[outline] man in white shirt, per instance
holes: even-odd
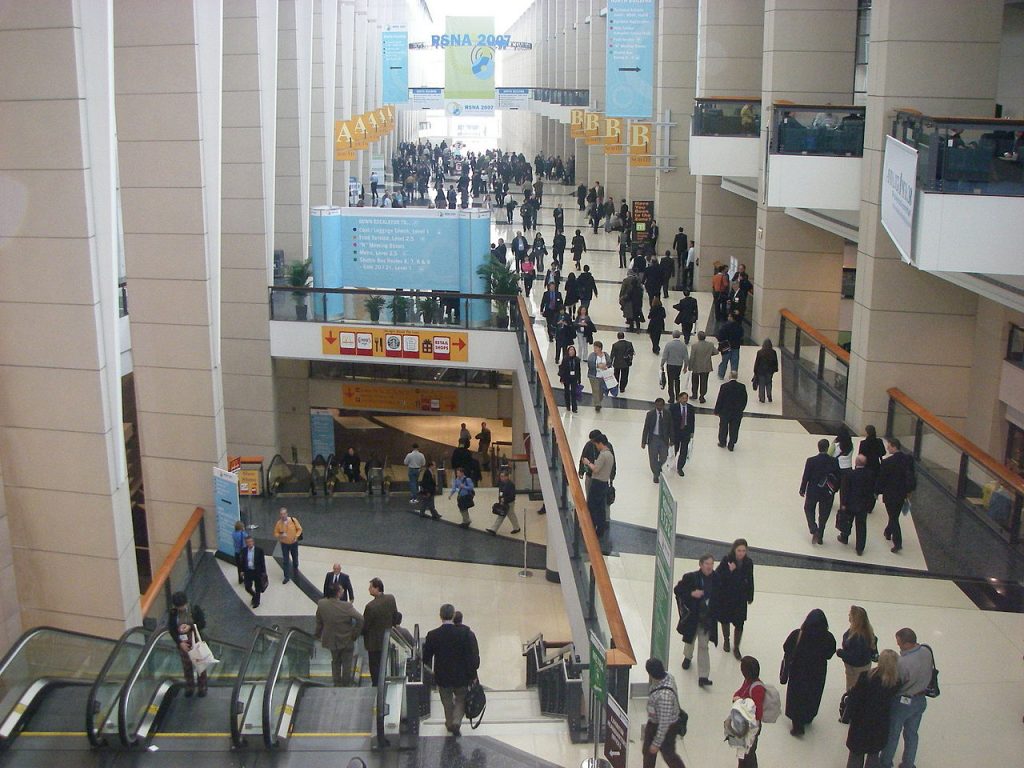
[[[694,274],[695,266],[699,264],[699,260],[696,258],[695,247],[696,243],[692,242],[687,252],[686,262],[684,272],[684,289],[693,290]]]
[[[414,443],[411,450],[404,459],[404,463],[407,468],[410,494],[410,503],[415,503],[418,501],[419,475],[422,469],[426,464],[426,460],[423,454],[419,451],[418,444]]]

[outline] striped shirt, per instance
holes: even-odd
[[[671,674],[666,673],[665,678],[653,684],[647,703],[647,712],[648,720],[657,724],[657,730],[651,742],[653,746],[660,748],[670,726],[674,724],[679,718],[679,703],[675,680]]]

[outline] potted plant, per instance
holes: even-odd
[[[305,288],[310,281],[312,274],[311,261],[308,259],[304,261],[294,261],[289,264],[288,273],[288,284],[294,288]],[[302,321],[307,320],[307,308],[306,299],[307,295],[305,291],[293,291],[292,295],[296,309],[296,319]]]
[[[388,305],[388,307],[391,311],[394,324],[403,324],[408,322],[408,316],[412,303],[409,297],[398,295],[394,295]]]
[[[518,275],[503,264],[492,260],[488,260],[477,268],[477,275],[484,279],[484,292],[499,296],[514,297],[519,291]],[[494,323],[498,327],[505,328],[509,327],[510,299],[498,300],[497,316]]]
[[[429,297],[421,298],[417,300],[417,309],[422,318],[424,324],[429,325],[434,323],[439,314],[440,304],[437,298],[431,296]]]
[[[372,322],[379,322],[381,312],[385,305],[385,297],[377,295],[371,295],[365,299],[364,305],[368,312]]]

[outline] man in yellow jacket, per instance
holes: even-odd
[[[298,574],[298,558],[299,540],[302,535],[302,527],[298,519],[288,514],[287,508],[283,507],[279,509],[279,518],[274,528],[274,536],[280,543],[282,552],[284,573],[284,584],[289,582],[293,573]]]

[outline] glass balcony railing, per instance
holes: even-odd
[[[899,111],[894,124],[894,136],[918,151],[918,187],[929,192],[1009,196],[1024,196],[1024,121],[1018,120],[953,117],[929,117],[913,111]]]
[[[532,88],[531,93],[532,100],[564,106],[585,107],[589,105],[589,90],[583,89]]]
[[[510,322],[518,317],[515,307],[515,297],[486,294],[464,294],[445,292],[394,291],[339,288],[295,288],[283,286],[273,286],[269,288],[270,319],[276,321],[299,321],[337,323],[425,326],[441,325],[446,327],[480,330],[508,330]]]
[[[755,138],[760,135],[761,123],[761,100],[757,98],[722,98],[696,98],[692,124],[692,135],[706,137],[740,137]]]
[[[848,385],[850,356],[848,352],[787,309],[780,310],[779,347],[783,354],[792,358],[799,371],[816,379],[823,387],[840,401],[845,403]]]
[[[776,104],[773,107],[772,127],[770,146],[772,154],[844,157],[862,157],[866,108],[857,106]]]

